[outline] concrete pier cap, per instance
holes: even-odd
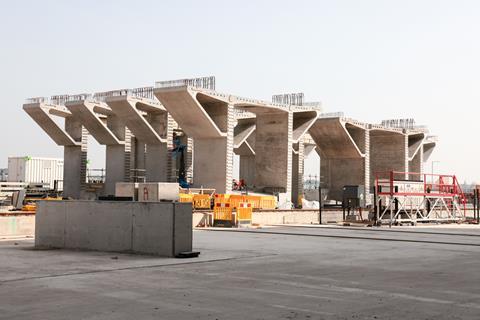
[[[63,106],[51,104],[48,98],[33,98],[27,100],[23,106],[23,110],[38,124],[57,145],[62,146],[75,146],[79,145],[66,131],[63,127],[62,129],[53,118],[55,116],[65,118],[71,117],[72,115],[68,109]]]
[[[50,99],[46,98],[37,98],[29,99],[23,106],[24,111],[43,129],[56,144],[64,147],[64,156],[63,193],[65,197],[80,199],[82,195],[82,191],[86,181],[87,142],[87,135],[86,131],[82,125],[63,104],[68,98],[67,94],[60,96],[54,96]],[[53,119],[53,116],[64,118],[64,128],[61,128],[59,124]]]

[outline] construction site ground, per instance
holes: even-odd
[[[194,249],[201,252],[200,257],[191,259],[174,259],[116,253],[58,250],[35,250],[33,238],[17,237],[0,240],[0,319],[266,319],[478,319],[480,314],[480,228],[472,225],[444,225],[438,226],[383,228],[378,229],[328,226],[298,226],[275,226],[256,229],[211,229],[194,230]]]

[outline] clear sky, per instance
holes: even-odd
[[[480,181],[477,163],[480,151],[477,145],[480,95],[480,1],[407,0],[253,1],[18,1],[0,0],[0,88],[2,94],[1,111],[0,167],[7,167],[7,156],[62,156],[62,152],[21,109],[25,97],[87,92],[153,85],[154,81],[210,75],[217,76],[217,90],[244,96],[267,99],[273,94],[287,92],[304,92],[307,100],[322,101],[327,111],[343,111],[346,115],[363,121],[374,122],[391,118],[415,118],[419,124],[428,124],[432,133],[439,136],[440,142],[432,157],[435,162],[435,171],[458,174],[463,181]],[[97,167],[102,167],[102,148],[92,144],[90,158]],[[313,172],[315,164],[309,161],[306,169]]]

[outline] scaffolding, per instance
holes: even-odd
[[[458,222],[466,220],[466,198],[455,175],[448,175],[426,174],[406,172],[401,172],[389,171],[391,172],[376,173],[375,178],[375,220],[378,225],[386,223],[391,224],[410,223],[414,225],[418,222]]]

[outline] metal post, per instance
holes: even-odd
[[[394,199],[392,195],[390,198],[389,208],[390,206],[390,220],[389,225],[390,229],[392,227],[393,211],[392,204],[393,206]]]
[[[320,182],[319,180],[319,225],[323,224],[322,223],[322,198]]]
[[[475,220],[476,214],[476,189],[473,189],[473,197],[472,202],[474,215],[473,216]]]
[[[480,190],[476,189],[477,192],[476,193],[477,210],[477,224],[480,224],[480,207],[479,203],[480,197],[479,191]]]

